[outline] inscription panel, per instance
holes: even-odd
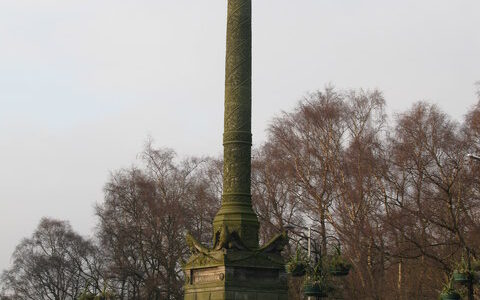
[[[213,282],[218,281],[223,281],[225,278],[224,270],[220,268],[208,268],[206,269],[192,270],[192,274],[191,278],[192,284],[197,284]]]

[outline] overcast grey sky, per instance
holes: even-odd
[[[111,171],[134,164],[147,136],[151,136],[158,146],[171,147],[182,155],[220,155],[223,120],[223,91],[226,0],[0,0],[0,270],[7,267],[16,243],[33,232],[42,215],[70,220],[75,229],[84,234],[90,234],[95,224],[92,207],[103,198],[102,188]],[[291,109],[304,94],[331,83],[340,88],[377,88],[383,91],[390,111],[402,111],[418,100],[432,101],[459,120],[475,101],[474,82],[480,79],[480,1],[476,0],[376,0],[255,0],[253,6],[253,133],[256,146],[263,141],[269,120],[281,111]]]

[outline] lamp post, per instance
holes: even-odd
[[[288,232],[290,233],[291,232],[303,238],[305,238],[306,237],[307,241],[307,255],[309,262],[311,259],[311,247],[312,231],[319,233],[315,230],[311,228],[313,227],[309,226],[307,227],[296,225],[289,224],[283,227]],[[300,235],[296,233],[293,231],[295,229],[299,229],[306,230],[307,234],[306,236],[302,235]]]
[[[312,228],[312,226],[308,226],[308,227],[296,225],[289,224],[283,227],[288,232],[292,232],[298,236],[305,238],[306,236],[307,240],[307,254],[309,261],[311,257],[311,248],[312,232],[314,232],[318,234],[322,233]],[[307,232],[307,236],[300,235],[293,232],[293,230],[298,228],[299,229],[305,230]],[[337,243],[340,248],[340,244],[341,246],[340,240],[336,237],[332,235],[327,235],[326,237],[327,241],[329,239],[334,239]],[[321,257],[322,253],[320,253]]]
[[[310,226],[307,227],[296,225],[289,224],[283,227],[289,233],[293,233],[301,238],[305,238],[306,236],[307,242],[307,255],[308,261],[310,264],[311,260],[311,245],[312,231],[312,227]],[[305,231],[306,230],[307,231],[307,235],[301,235],[297,233],[294,232],[294,229],[300,229]],[[307,296],[307,300],[320,299],[317,297]]]
[[[298,243],[301,239],[306,239],[307,243],[307,250],[308,264],[312,265],[312,252],[315,254],[315,260],[314,264],[316,265],[314,273],[310,274],[307,271],[306,283],[315,278],[319,273],[323,280],[328,280],[324,277],[328,272],[328,276],[335,276],[335,277],[348,275],[350,267],[343,263],[337,264],[340,263],[336,260],[337,263],[334,268],[330,261],[327,266],[323,258],[329,255],[326,253],[322,253],[322,249],[317,249],[315,242],[313,245],[314,249],[312,250],[312,233],[322,234],[321,232],[314,229],[310,226],[307,227],[289,224],[283,228],[288,232],[299,237]],[[308,288],[308,294],[307,291],[307,285],[305,282],[304,292],[308,300],[319,299],[327,296],[328,290],[327,285],[328,285],[327,281],[324,281],[323,292],[315,292]],[[340,240],[336,237],[328,234],[324,239],[334,239],[338,245],[336,248],[338,253],[334,255],[340,255]],[[298,228],[297,232],[293,231]],[[320,270],[316,269],[319,267],[321,268]],[[320,273],[316,272],[320,271]]]

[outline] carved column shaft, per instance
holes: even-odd
[[[258,220],[251,206],[251,146],[252,142],[251,125],[251,87],[252,65],[251,54],[252,40],[251,17],[251,0],[228,0],[228,7],[226,64],[225,79],[225,105],[223,142],[224,146],[224,169],[222,206],[214,221],[214,231],[218,230],[220,226],[227,225],[230,231],[236,231],[247,246],[254,248],[258,247]]]
[[[224,198],[227,202],[230,194],[250,195],[251,145],[252,141],[251,128],[251,1],[241,0],[230,0],[229,5],[227,27],[227,40],[225,84],[224,139]]]

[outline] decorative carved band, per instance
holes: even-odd
[[[243,203],[246,205],[250,205],[251,203],[251,195],[246,193],[223,193],[222,198],[222,200],[223,204],[234,203],[232,202],[239,203]]]
[[[251,132],[245,131],[231,131],[229,132],[225,132],[223,135],[223,143],[224,145],[229,144],[233,144],[238,143],[243,144],[247,144],[251,145],[252,143],[252,136]]]

